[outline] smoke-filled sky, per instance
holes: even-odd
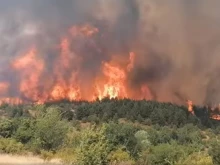
[[[19,78],[10,69],[10,62],[17,58],[22,53],[34,45],[40,50],[39,56],[46,60],[46,72],[49,74],[56,52],[51,49],[59,43],[60,38],[66,33],[70,27],[74,25],[89,24],[99,29],[99,34],[91,40],[80,39],[71,46],[80,51],[76,52],[83,60],[80,65],[80,79],[84,81],[85,85],[99,72],[103,61],[109,61],[113,59],[112,55],[129,58],[129,52],[134,51],[136,56],[134,67],[128,76],[128,83],[131,88],[135,88],[143,84],[147,84],[151,92],[153,99],[161,101],[169,101],[183,104],[186,99],[190,99],[197,104],[216,103],[220,102],[220,4],[220,0],[109,0],[9,0],[0,2],[0,81],[8,81],[14,85],[15,87],[11,88],[10,95],[15,95],[16,84]],[[94,43],[101,51],[91,48],[91,43]],[[42,82],[47,81],[47,77],[41,79]],[[77,62],[73,62],[72,65],[77,65]]]

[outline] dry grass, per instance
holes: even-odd
[[[0,165],[2,164],[7,165],[11,164],[10,165],[14,164],[19,165],[37,165],[35,164],[41,165],[45,164],[49,165],[51,164],[56,165],[61,164],[59,160],[51,160],[50,162],[46,162],[43,160],[37,157],[31,156],[18,156],[12,155],[0,154]]]

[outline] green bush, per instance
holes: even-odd
[[[111,165],[125,164],[129,164],[130,165],[135,164],[135,161],[131,158],[129,153],[124,150],[123,148],[120,148],[116,150],[111,152],[108,157],[109,160]]]
[[[22,143],[18,142],[14,139],[12,139],[0,138],[0,152],[5,153],[20,154],[25,151],[25,149]]]
[[[77,154],[77,165],[107,165],[108,163],[108,156],[110,152],[111,148],[109,143],[106,137],[105,136],[105,128],[103,125],[103,127],[96,129],[95,128],[89,129],[82,131],[80,145],[76,152]]]
[[[57,158],[61,159],[64,164],[70,164],[74,165],[73,164],[75,165],[77,163],[77,159],[76,148],[71,148],[71,147],[69,148],[65,147],[58,151],[57,152],[55,155]]]
[[[13,120],[5,119],[0,119],[0,137],[7,138],[11,137],[13,134],[16,128],[15,127],[14,121]]]
[[[67,135],[68,128],[68,124],[64,121],[61,118],[61,112],[58,110],[54,108],[48,108],[46,113],[44,114],[36,120],[36,124],[33,141],[33,145],[37,148],[49,151],[50,150],[55,150],[59,148],[63,143]]]
[[[138,144],[142,150],[144,150],[148,149],[151,145],[151,143],[149,139],[149,135],[148,132],[144,131],[145,130],[142,130],[138,131],[135,135],[135,136],[138,142]]]
[[[20,119],[18,123],[18,127],[16,131],[13,136],[13,138],[14,138],[18,141],[24,144],[28,143],[33,137],[34,135],[35,127],[35,123],[33,119],[23,118],[24,119]]]
[[[186,159],[178,161],[179,162],[175,165],[213,165],[212,158],[208,155],[206,153],[200,152],[198,153],[194,153],[188,156]]]
[[[197,150],[194,146],[179,145],[175,142],[170,143],[172,144],[165,144],[167,143],[160,144],[156,146],[152,146],[147,155],[147,160],[150,165],[172,165],[176,164],[179,160],[181,158],[183,158],[184,159]]]
[[[178,129],[177,129],[176,133],[178,142],[181,144],[194,143],[201,143],[202,139],[202,135],[198,128],[199,127],[197,127],[192,124],[188,124],[183,127]]]
[[[136,133],[139,129],[133,125],[131,124],[123,124],[109,123],[111,124],[107,124],[106,131],[106,136],[111,144],[116,148],[118,148],[118,146],[125,146],[126,150],[130,153],[129,154],[135,158],[138,158],[138,153],[139,153],[141,149],[139,145],[138,146],[138,141],[136,137],[135,136]]]
[[[216,142],[212,144],[210,149],[209,152],[209,153],[212,158],[213,162],[215,165],[219,165],[220,163],[220,146],[219,141],[216,141]]]

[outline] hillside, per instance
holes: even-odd
[[[193,113],[189,112],[187,107],[168,103],[161,103],[153,101],[135,101],[127,99],[121,100],[113,99],[111,100],[106,98],[101,101],[89,102],[84,101],[74,102],[69,102],[65,101],[54,103],[49,103],[42,105],[16,105],[16,106],[4,104],[0,108],[1,117],[0,122],[0,152],[14,154],[25,154],[32,153],[38,155],[45,160],[49,160],[53,158],[61,159],[65,164],[88,165],[103,165],[107,164],[116,165],[130,165],[134,164],[141,165],[206,165],[219,164],[220,150],[219,139],[220,141],[220,121],[211,118],[217,111],[211,111],[209,108],[193,106]]]

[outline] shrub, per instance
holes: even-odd
[[[209,153],[211,156],[214,164],[219,165],[220,163],[220,145],[218,140],[216,143],[215,141],[214,145],[213,143],[209,151]]]
[[[200,152],[198,153],[194,153],[190,155],[184,160],[179,161],[177,164],[178,165],[213,165],[212,158],[208,155],[205,153]]]
[[[135,133],[139,130],[138,128],[131,124],[120,124],[110,123],[112,124],[108,124],[106,130],[106,136],[111,144],[115,147],[117,148],[119,146],[125,146],[126,150],[135,158],[137,158],[141,148],[140,147],[138,144],[138,141],[136,137],[135,138]]]
[[[10,153],[15,154],[24,152],[24,147],[22,143],[18,142],[14,139],[12,139],[0,138],[0,152],[5,153]]]
[[[110,145],[104,133],[105,133],[105,127],[103,126],[102,128],[96,129],[94,127],[91,129],[87,129],[82,132],[81,136],[81,140],[80,145],[76,152],[77,154],[77,165],[107,165],[108,163],[108,155],[110,152]]]
[[[61,159],[64,164],[72,164],[72,165],[77,163],[77,159],[76,154],[77,156],[75,149],[76,148],[64,148],[60,150],[56,153],[56,154],[55,156],[60,159]]]
[[[197,148],[196,147],[191,145],[189,146],[183,145],[179,145],[175,142],[170,143],[172,144],[160,144],[156,146],[154,146],[150,149],[148,154],[147,155],[147,159],[150,165],[155,165],[159,164],[164,165],[171,165],[176,164],[179,160],[181,158],[185,159],[187,157],[194,152],[196,152]]]
[[[34,121],[32,119],[24,118],[25,119],[21,119],[18,123],[18,127],[16,131],[13,136],[16,140],[24,144],[28,143],[32,138],[33,138],[35,129]]]
[[[123,164],[127,163],[125,164],[130,164],[130,165],[135,163],[130,156],[128,152],[124,151],[123,148],[120,148],[116,150],[111,152],[108,157],[109,160],[111,165],[116,165],[124,163]]]
[[[15,130],[15,128],[14,121],[12,120],[5,119],[1,120],[0,118],[0,137],[7,138],[11,137]]]
[[[61,120],[61,112],[56,109],[52,108],[48,108],[46,113],[37,119],[36,124],[35,133],[33,141],[33,145],[37,148],[49,151],[51,150],[55,150],[62,145],[64,141],[68,130],[68,126],[66,122]]]

